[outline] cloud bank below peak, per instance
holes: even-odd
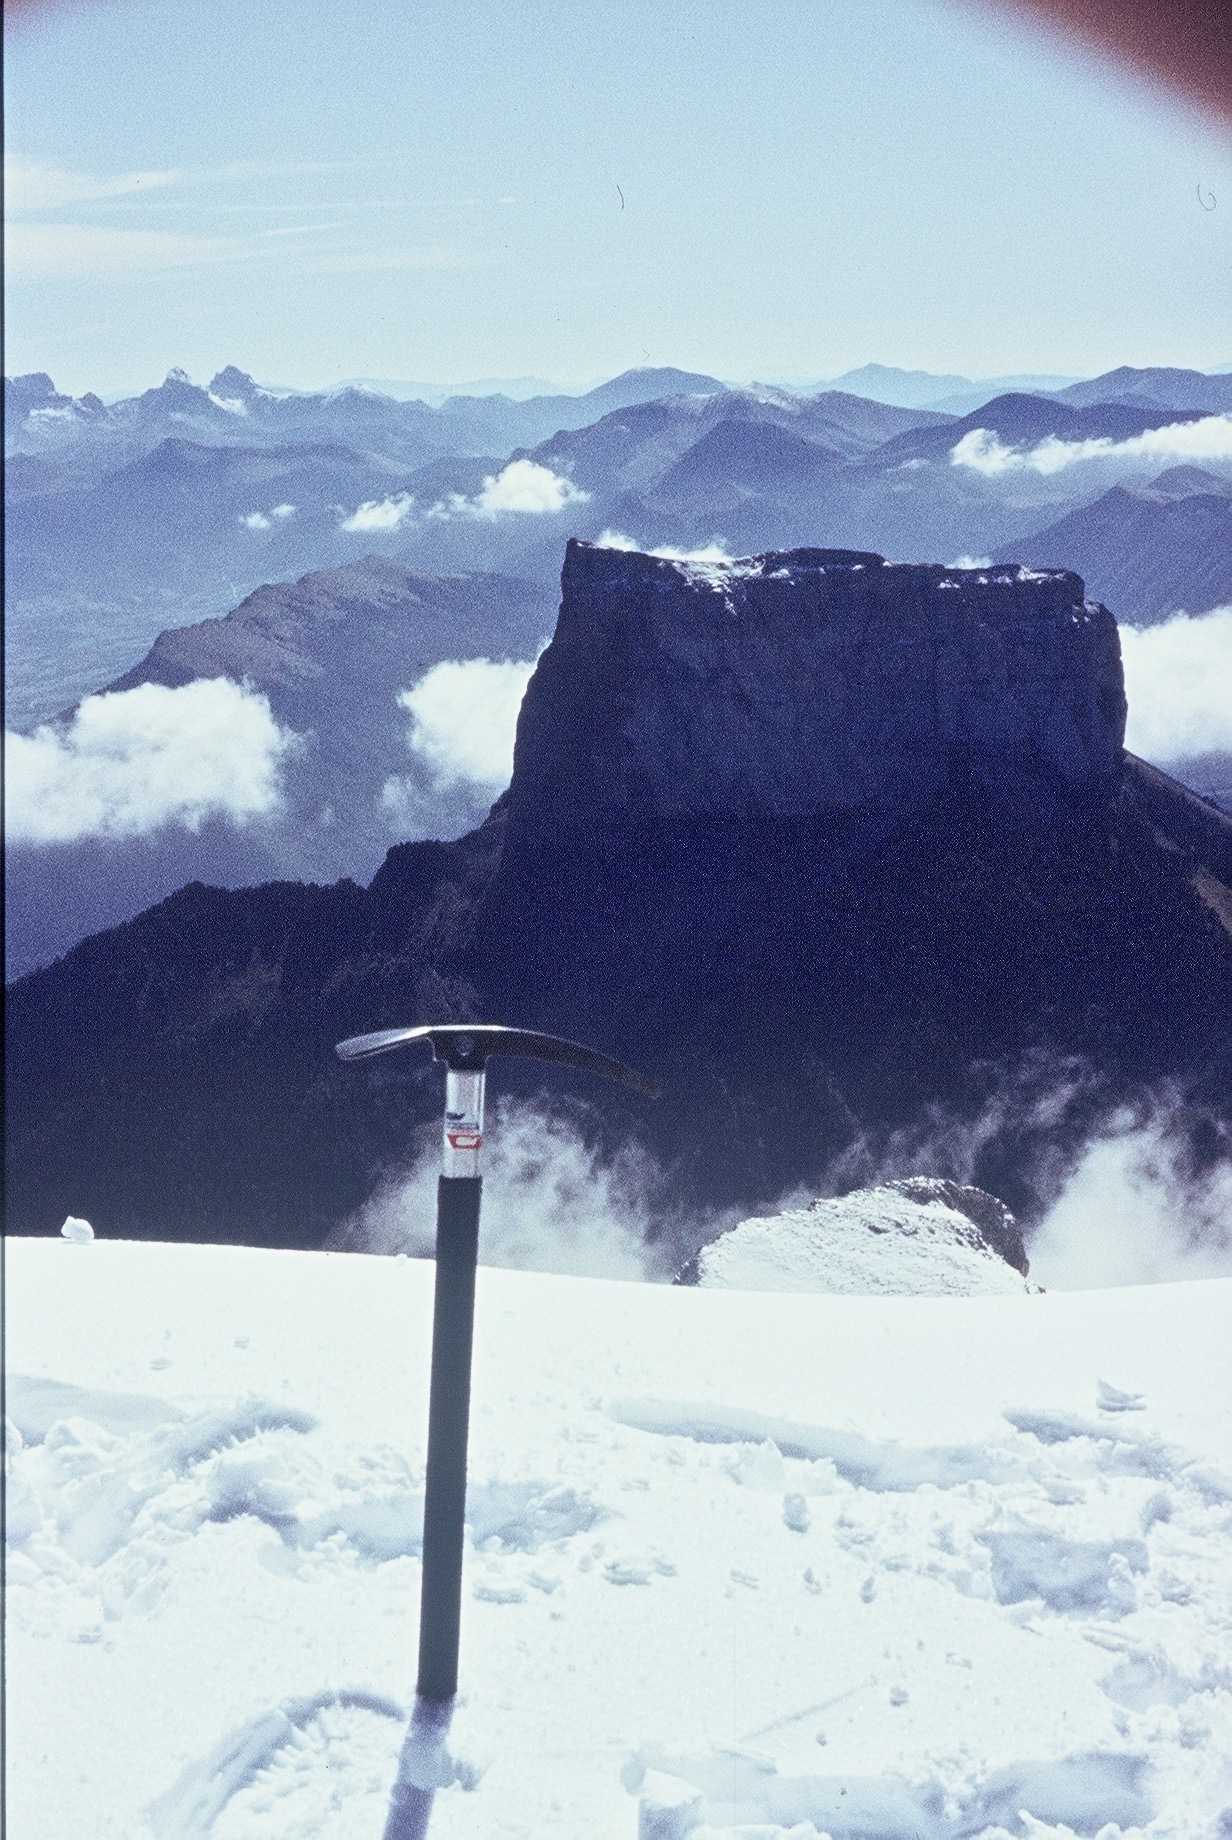
[[[972,428],[950,450],[950,464],[970,468],[988,478],[1015,472],[1034,472],[1043,476],[1053,475],[1073,465],[1094,461],[1140,461],[1154,465],[1171,461],[1232,460],[1232,414],[1213,414],[1196,420],[1167,424],[1118,441],[1105,436],[1073,441],[1051,435],[1029,447],[1017,447],[1004,443],[991,429]]]
[[[1232,699],[1227,692],[1232,680],[1232,605],[1223,605],[1197,617],[1180,611],[1162,624],[1144,629],[1121,626],[1120,633],[1128,706],[1126,746],[1147,760],[1163,767],[1208,753],[1232,751]]]
[[[5,767],[7,790],[6,835],[9,843],[42,846],[96,839],[144,837],[170,825],[196,832],[212,816],[240,825],[278,813],[282,805],[282,770],[299,739],[276,723],[266,696],[223,678],[199,679],[175,689],[153,683],[87,697],[64,727],[42,725],[31,735],[5,733]]]

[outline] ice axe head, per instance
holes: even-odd
[[[488,1024],[451,1023],[382,1030],[348,1039],[336,1045],[336,1053],[344,1062],[362,1060],[425,1041],[431,1044],[435,1059],[454,1072],[482,1072],[488,1059],[495,1055],[510,1055],[584,1068],[652,1098],[657,1095],[657,1086],[629,1066],[598,1051],[566,1039],[533,1031]]]
[[[512,1055],[589,1070],[644,1095],[654,1097],[658,1088],[638,1072],[612,1057],[572,1041],[533,1031],[488,1024],[453,1023],[381,1030],[337,1043],[336,1054],[346,1062],[365,1060],[407,1046],[430,1042],[435,1059],[447,1068],[442,1173],[447,1177],[468,1177],[480,1174],[479,1155],[483,1145],[484,1073],[488,1059],[495,1055]]]

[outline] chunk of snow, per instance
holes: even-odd
[[[71,1243],[80,1244],[92,1242],[94,1238],[94,1231],[90,1223],[84,1219],[69,1215],[65,1220],[60,1230],[61,1236]]]
[[[1108,1412],[1123,1412],[1144,1410],[1146,1401],[1142,1394],[1120,1389],[1101,1379],[1097,1383],[1096,1401],[1099,1409]]]
[[[909,1178],[777,1214],[745,1220],[702,1249],[678,1280],[704,1286],[751,1290],[829,1291],[851,1294],[946,1295],[1011,1294],[1034,1288],[1025,1283],[1025,1257],[1011,1216],[996,1199],[977,1190],[929,1178]]]

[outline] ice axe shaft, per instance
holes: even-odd
[[[448,1700],[456,1694],[457,1682],[475,1288],[482,1179],[478,1176],[442,1176],[438,1180],[438,1213],[425,1506],[424,1515],[417,1693],[428,1700]]]
[[[441,1174],[438,1183],[436,1259],[422,1568],[417,1692],[422,1701],[451,1701],[457,1690],[468,1438],[478,1234],[482,1185],[484,1085],[487,1058],[495,1054],[513,1054],[590,1070],[651,1097],[657,1089],[633,1069],[593,1049],[560,1038],[494,1025],[447,1024],[385,1030],[340,1042],[335,1051],[343,1061],[364,1060],[405,1046],[429,1042],[446,1071]]]

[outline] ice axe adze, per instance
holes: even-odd
[[[517,1055],[589,1070],[651,1097],[657,1088],[628,1066],[591,1048],[537,1032],[486,1024],[445,1024],[383,1030],[339,1042],[335,1053],[346,1062],[363,1060],[406,1046],[428,1043],[446,1070],[444,1134],[438,1193],[436,1264],[422,1568],[418,1695],[425,1700],[444,1703],[456,1695],[457,1680],[471,1360],[480,1204],[485,1067],[492,1055]]]

